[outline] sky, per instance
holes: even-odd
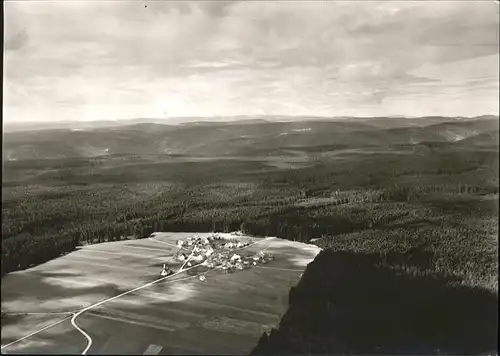
[[[166,118],[180,116],[287,115],[324,116],[383,116],[390,115],[423,116],[427,115],[468,116],[499,113],[499,4],[493,0],[429,1],[212,1],[186,2],[133,0],[88,0],[84,1],[8,0],[4,2],[4,79],[3,122],[118,120],[136,118]]]

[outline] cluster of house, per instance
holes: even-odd
[[[227,272],[233,272],[239,270],[243,270],[249,268],[253,266],[257,266],[259,263],[264,264],[273,259],[274,257],[271,255],[266,254],[262,251],[254,255],[246,256],[241,256],[237,254],[233,254],[229,259],[223,259],[220,263],[223,270]]]
[[[217,267],[221,267],[226,272],[232,272],[238,270],[243,270],[252,266],[255,266],[260,263],[266,263],[274,257],[266,254],[262,251],[254,255],[243,255],[237,254],[238,250],[248,246],[249,242],[243,242],[225,238],[216,234],[208,237],[191,237],[184,240],[178,240],[177,245],[180,249],[176,257],[178,262],[182,263],[189,267],[200,264],[204,265],[210,269]]]

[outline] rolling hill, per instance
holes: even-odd
[[[59,158],[96,157],[112,155],[180,155],[215,157],[226,156],[247,156],[280,154],[289,149],[304,151],[314,147],[334,146],[346,149],[353,148],[389,147],[395,145],[414,145],[423,142],[462,142],[461,148],[465,145],[492,145],[496,141],[488,136],[498,134],[498,118],[460,119],[430,117],[417,119],[385,118],[367,118],[325,121],[304,121],[270,122],[258,118],[250,121],[188,123],[184,125],[167,125],[156,123],[137,123],[130,125],[107,127],[102,126],[73,129],[49,129],[38,131],[13,132],[4,134],[3,160],[13,160]]]
[[[16,286],[18,276],[30,278],[33,270],[50,274],[29,279],[22,297],[2,292],[2,303],[11,298],[11,313],[31,295],[47,290],[63,297],[63,302],[77,303],[101,293],[119,294],[124,282],[136,287],[134,277],[151,267],[158,274],[159,264],[127,266],[131,262],[111,249],[99,257],[108,242],[129,240],[129,236],[148,237],[153,231],[227,232],[237,230],[251,236],[273,236],[297,242],[311,242],[326,251],[309,266],[298,286],[289,293],[290,306],[286,313],[286,293],[291,285],[274,280],[261,287],[248,291],[250,281],[233,274],[224,282],[247,289],[244,295],[232,295],[215,285],[192,304],[178,303],[152,310],[141,300],[122,298],[123,305],[110,311],[97,308],[80,319],[84,327],[96,332],[94,352],[146,352],[152,346],[165,347],[164,353],[194,353],[223,345],[228,353],[236,352],[213,329],[214,325],[233,330],[244,330],[229,303],[250,303],[261,312],[268,301],[280,302],[283,314],[279,326],[268,335],[257,329],[251,339],[228,337],[236,348],[244,342],[248,353],[262,334],[254,354],[344,353],[434,353],[436,348],[456,354],[474,354],[490,350],[497,323],[487,317],[497,300],[498,281],[498,118],[393,118],[323,119],[264,121],[262,117],[229,122],[203,122],[174,125],[136,121],[123,126],[42,130],[11,133],[4,135],[4,160],[2,182],[2,272],[6,281]],[[136,327],[115,329],[116,322],[137,325],[149,320],[158,330],[186,323],[185,314],[203,302],[201,317],[215,310],[209,298],[221,298],[227,313],[225,319],[209,320],[205,327],[193,324],[183,332],[154,337],[148,330],[142,343],[135,344]],[[60,324],[30,340],[51,343],[28,346],[18,343],[26,352],[54,351],[81,352],[85,344],[66,318]],[[2,338],[7,333],[13,339],[31,332],[25,328],[51,321],[34,315],[12,315],[11,327],[2,327]],[[90,285],[89,278],[103,279],[103,272],[117,275],[118,285]],[[74,257],[80,259],[83,270],[60,272],[62,260],[75,267]],[[151,246],[142,246],[134,254],[151,259]],[[64,303],[48,294],[46,303],[60,309]],[[42,287],[34,281],[46,277],[54,285]],[[64,345],[52,336],[65,333]],[[93,327],[96,318],[104,324],[101,330]],[[41,306],[40,298],[29,298],[34,305]],[[371,330],[378,330],[377,339],[370,339]],[[267,280],[258,275],[250,276],[256,281]],[[76,250],[79,245],[101,244]],[[124,308],[128,308],[130,319],[124,318]],[[271,323],[277,325],[280,311]],[[168,288],[157,295],[166,297]],[[56,287],[63,279],[64,289]],[[108,274],[104,283],[113,282]]]

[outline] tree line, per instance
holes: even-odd
[[[120,200],[108,191],[109,197],[89,194],[61,195],[56,200],[30,199],[3,212],[2,237],[2,274],[46,261],[75,249],[78,245],[122,240],[130,237],[143,238],[156,231],[227,232],[238,230],[253,236],[275,236],[295,241],[308,242],[313,238],[337,235],[384,225],[391,219],[391,214],[402,210],[397,207],[387,208],[380,218],[380,210],[365,211],[370,205],[385,202],[407,202],[419,199],[422,194],[450,192],[457,194],[486,191],[484,187],[463,185],[452,185],[418,186],[412,187],[395,185],[391,188],[373,192],[348,191],[344,192],[332,192],[333,202],[322,206],[297,206],[292,203],[307,199],[298,189],[294,191],[295,196],[289,197],[289,190],[283,196],[276,195],[263,200],[260,193],[255,194],[258,200],[251,196],[237,200],[207,201],[203,195],[203,187],[193,187],[183,193],[177,191],[127,205],[116,203]],[[107,199],[103,204],[96,203],[96,198]],[[79,208],[71,207],[79,204]]]

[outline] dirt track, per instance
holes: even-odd
[[[255,345],[262,332],[278,322],[281,315],[286,311],[289,287],[297,282],[305,264],[317,254],[317,249],[302,244],[270,238],[248,249],[257,251],[267,247],[277,258],[265,266],[225,275],[217,270],[206,273],[207,280],[203,282],[185,273],[98,306],[79,316],[77,323],[93,339],[89,353],[163,353],[219,354],[223,353],[244,354],[249,352]],[[85,307],[156,280],[163,262],[178,250],[174,245],[176,240],[192,234],[163,233],[154,237],[159,241],[137,240],[87,246],[70,254],[31,269],[10,274],[2,280],[2,309],[7,312],[31,311],[44,312],[78,311]],[[2,349],[2,353],[82,353],[89,341],[66,320],[37,334]],[[17,321],[2,326],[2,346],[64,318],[60,315],[47,321]]]

